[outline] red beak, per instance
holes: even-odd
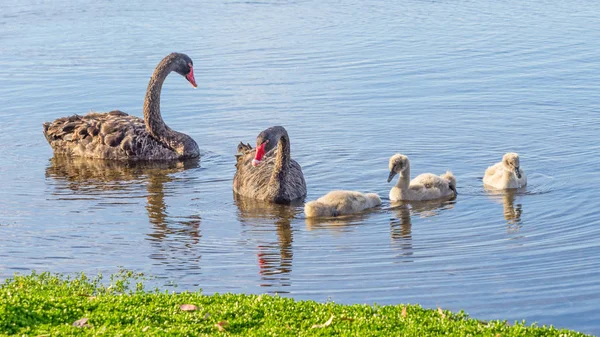
[[[194,67],[190,66],[190,71],[185,77],[192,85],[195,88],[197,88],[197,86],[194,75],[193,68]]]
[[[252,163],[253,166],[257,166],[260,162],[265,154],[265,149],[264,149],[267,142],[265,142],[258,146],[257,145],[255,157]]]

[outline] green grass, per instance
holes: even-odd
[[[146,290],[133,273],[127,272],[112,276],[109,282],[104,282],[100,276],[90,280],[83,274],[72,278],[46,273],[34,274],[7,279],[0,289],[0,335],[63,336],[223,336],[231,335],[252,336],[481,336],[585,336],[580,333],[548,327],[526,326],[523,321],[512,324],[502,321],[481,321],[470,318],[464,313],[452,313],[448,311],[424,309],[417,305],[393,305],[388,306],[368,305],[345,305],[296,300],[276,296],[256,295],[217,294],[208,296],[197,292],[172,293]],[[90,326],[82,327],[72,326],[73,322],[86,317]],[[192,311],[184,311],[179,307],[183,304],[193,304],[199,309]]]

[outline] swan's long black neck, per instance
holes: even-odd
[[[160,139],[166,135],[170,129],[163,121],[160,110],[160,98],[163,82],[172,70],[172,64],[173,58],[165,57],[158,65],[154,71],[148,85],[145,98],[143,111],[146,128],[149,133],[156,138]]]
[[[169,74],[176,66],[175,62],[180,55],[176,53],[172,53],[163,59],[156,67],[149,82],[145,97],[143,110],[146,129],[151,135],[177,153],[181,159],[199,157],[199,151],[198,146],[192,138],[182,133],[170,129],[165,123],[162,118],[160,108],[160,97],[163,83]]]
[[[272,182],[283,183],[287,174],[290,163],[290,146],[289,139],[287,133],[281,136],[278,142],[276,158],[275,159],[275,163],[271,179]]]

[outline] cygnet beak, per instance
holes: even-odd
[[[387,181],[389,183],[397,173],[394,171],[390,171]]]
[[[520,179],[522,176],[520,172],[520,167],[516,166],[518,167],[515,167],[514,171],[517,177]]]
[[[454,186],[451,184],[449,184],[449,187],[454,193],[456,197],[458,194],[456,189],[455,186]]]

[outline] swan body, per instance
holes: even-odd
[[[352,214],[377,206],[381,204],[381,200],[378,194],[374,193],[363,193],[355,191],[337,190],[330,192],[316,200],[308,202],[305,206],[304,210],[307,217],[333,217]]]
[[[274,126],[263,131],[258,135],[255,149],[249,144],[239,143],[238,148],[236,171],[233,181],[233,189],[235,193],[249,198],[284,204],[304,198],[307,190],[301,167],[296,161],[291,158],[289,137],[287,131],[282,126]]]
[[[44,123],[44,135],[56,154],[63,154],[72,156],[114,160],[179,160],[199,157],[199,148],[195,141],[187,135],[170,129],[163,121],[160,112],[160,94],[163,82],[171,71],[175,71],[185,77],[196,88],[196,83],[194,78],[192,61],[186,54],[172,53],[164,58],[157,66],[149,82],[144,103],[144,119],[129,115],[121,111],[116,110],[106,113],[99,113],[93,112],[83,116],[77,115],[60,118],[52,122]]]
[[[483,181],[486,186],[496,189],[511,189],[525,187],[527,184],[527,178],[524,172],[520,167],[520,163],[519,154],[510,152],[504,155],[501,162],[499,162],[494,165],[487,168],[484,175]]]
[[[397,184],[390,190],[389,197],[391,201],[399,201],[403,200],[410,201],[421,201],[455,197],[457,195],[456,186],[456,180],[453,174],[449,171],[439,176],[429,173],[425,173],[418,176],[411,181],[410,178],[410,162],[407,156],[400,154],[395,154],[390,158],[389,163],[390,174],[387,179],[389,183],[395,175],[399,173],[399,178]]]

